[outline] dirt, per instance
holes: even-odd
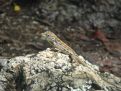
[[[118,76],[121,77],[121,46],[120,48],[121,42],[121,33],[120,29],[121,29],[120,23],[121,25],[120,18],[120,12],[119,12],[121,8],[120,4],[121,2],[119,1],[115,2],[115,0],[109,0],[111,1],[105,0],[101,1],[89,0],[91,1],[85,0],[69,0],[65,1],[61,0],[58,1],[54,0],[37,1],[33,3],[33,0],[30,1],[32,2],[27,1],[27,2],[15,0],[11,3],[3,7],[0,7],[0,57],[7,57],[12,58],[10,57],[20,56],[33,53],[36,53],[45,49],[49,47],[53,47],[46,42],[41,40],[40,38],[40,34],[45,31],[49,30],[53,32],[76,51],[78,54],[82,55],[88,60],[92,63],[100,66],[100,70],[104,72],[106,71]],[[99,30],[108,41],[109,41],[108,44],[104,41],[102,35],[95,35],[98,26]],[[20,7],[20,8],[19,12],[14,10],[15,4],[13,3],[17,3]],[[3,5],[2,1],[0,4]]]

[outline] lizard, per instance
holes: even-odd
[[[47,31],[43,33],[41,33],[41,39],[44,40],[48,41],[54,48],[56,48],[63,53],[67,54],[67,55],[71,56],[72,59],[76,62],[77,60],[78,65],[81,64],[89,69],[89,72],[87,72],[87,75],[91,76],[96,82],[98,85],[102,87],[107,85],[107,86],[111,87],[109,86],[115,86],[120,88],[120,86],[118,86],[114,85],[107,81],[104,80],[106,79],[104,79],[99,75],[97,70],[92,70],[90,66],[88,66],[90,65],[80,59],[77,53],[70,47],[65,43],[58,37],[52,32],[51,31]]]
[[[70,47],[59,38],[52,32],[51,31],[47,31],[47,32],[41,34],[41,39],[46,40],[53,46],[55,47],[53,48],[56,48],[61,52],[65,54],[67,54],[75,61],[77,61],[78,65],[81,64],[84,66],[88,66],[86,62],[82,61],[78,56],[78,54]],[[75,62],[74,61],[74,63],[75,63]]]

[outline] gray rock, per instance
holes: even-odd
[[[20,56],[13,58],[9,59],[5,59],[5,61],[0,61],[1,66],[0,79],[0,91],[94,91],[98,90],[107,91],[112,91],[109,89],[113,89],[111,90],[114,91],[117,89],[120,89],[120,87],[118,88],[109,88],[99,87],[101,86],[97,85],[101,83],[97,83],[86,73],[90,71],[91,70],[86,67],[82,66],[81,64],[78,66],[74,68],[72,65],[71,60],[68,55],[63,54],[58,52],[50,51],[52,50],[48,49],[47,50],[39,52],[38,54],[31,54],[24,56]],[[98,70],[98,67],[94,65],[91,64],[87,61],[81,56],[80,55],[80,59],[87,62],[92,68],[92,70]],[[121,81],[119,78],[109,74],[108,73],[106,77],[108,77],[110,81],[110,79],[115,77],[116,78],[115,81],[116,82],[119,84]],[[110,83],[112,81],[111,79]]]

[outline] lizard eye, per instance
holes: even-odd
[[[49,37],[49,34],[47,34],[47,37]]]

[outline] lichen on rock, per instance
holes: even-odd
[[[6,59],[6,61],[4,61],[4,64],[1,60],[0,62],[2,66],[0,76],[1,80],[0,81],[0,85],[1,91],[19,91],[17,90],[26,91],[89,91],[87,90],[92,91],[99,90],[110,91],[108,87],[107,90],[104,88],[99,86],[100,83],[96,83],[88,74],[89,71],[93,71],[85,67],[80,64],[79,66],[75,67],[72,64],[71,58],[68,55],[57,52],[55,52],[49,49],[46,50],[40,52],[36,54],[30,54],[25,56],[21,56],[9,59]],[[121,79],[117,77],[115,77],[116,80],[115,80],[120,86]],[[97,69],[95,67],[97,66],[91,64],[90,65],[93,69],[93,70]],[[114,77],[115,76],[109,74],[109,77],[107,78],[114,78]],[[86,60],[82,57],[80,55],[80,59],[83,59],[85,62]],[[112,91],[114,91],[117,89],[112,87]],[[121,88],[117,88],[119,90]],[[5,84],[4,86],[2,85]],[[8,89],[10,90],[5,90]]]

